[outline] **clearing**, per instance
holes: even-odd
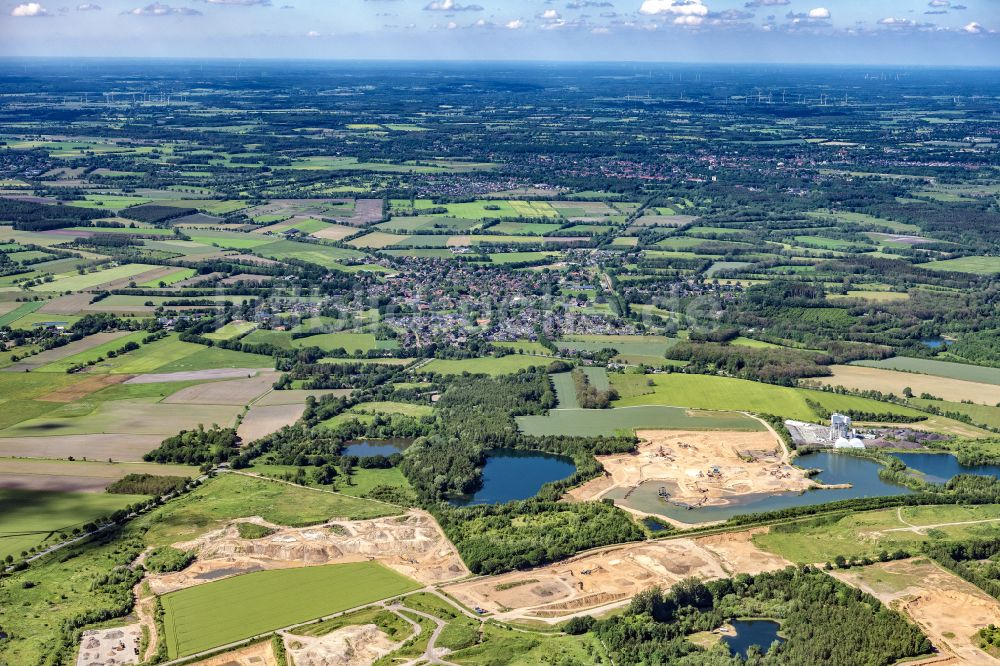
[[[992,624],[1000,625],[1000,603],[974,586],[924,558],[918,558],[877,564],[845,571],[835,571],[830,574],[848,584],[863,590],[877,597],[885,604],[905,614],[927,635],[935,647],[954,656],[960,664],[994,665],[998,662],[977,647],[976,633],[981,629]]]

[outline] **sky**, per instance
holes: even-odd
[[[0,56],[308,58],[351,59],[619,61],[1000,66],[1000,0],[154,0],[97,0],[90,2],[0,0]]]

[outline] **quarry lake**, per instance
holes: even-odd
[[[995,477],[1000,477],[1000,466],[994,465],[962,465],[954,455],[941,453],[898,453],[894,455],[909,467],[923,474],[926,480],[935,483],[943,483],[960,474],[970,474]]]
[[[723,640],[728,646],[733,655],[746,659],[749,648],[754,645],[759,646],[761,654],[766,654],[774,641],[785,642],[778,634],[780,626],[777,622],[766,620],[732,620],[730,623],[736,632],[734,636],[724,636]]]
[[[486,504],[496,504],[526,499],[534,496],[544,484],[566,478],[575,473],[576,467],[571,458],[532,451],[525,451],[506,449],[497,449],[489,451],[482,475],[482,487],[471,495],[452,499],[451,503],[456,506],[466,506]]]
[[[649,513],[659,514],[686,523],[696,523],[725,520],[736,515],[777,510],[849,499],[907,494],[912,491],[904,487],[883,482],[878,475],[881,465],[871,460],[824,451],[802,455],[795,459],[795,465],[807,469],[817,468],[822,470],[814,479],[828,485],[851,484],[849,488],[813,490],[802,493],[759,494],[737,497],[726,505],[687,508],[661,500],[658,496],[658,488],[667,484],[661,481],[646,481],[635,489],[625,501],[618,499],[618,503]]]
[[[385,440],[358,440],[346,442],[342,455],[347,456],[365,457],[372,456],[389,456],[395,453],[402,453],[413,441],[409,439],[389,439]]]

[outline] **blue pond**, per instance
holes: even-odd
[[[395,453],[401,453],[412,443],[408,440],[376,440],[372,441],[357,441],[347,442],[341,455],[363,457],[382,455],[387,457]]]
[[[923,339],[920,342],[931,349],[938,349],[951,346],[954,342],[940,337]]]
[[[686,523],[692,523],[722,520],[741,514],[771,511],[801,506],[820,504],[849,499],[907,494],[912,491],[904,487],[884,482],[877,476],[882,466],[871,460],[828,452],[818,452],[800,456],[794,461],[797,466],[808,469],[819,468],[822,472],[814,478],[823,484],[851,484],[851,488],[826,489],[809,491],[802,493],[788,493],[746,496],[723,506],[705,506],[690,509],[665,502],[660,504],[658,513]]]
[[[961,464],[953,454],[918,453],[898,453],[894,455],[909,467],[922,473],[927,481],[938,483],[943,483],[960,474],[971,474],[996,477],[1000,477],[1000,466],[994,465],[984,465],[966,466]]]
[[[488,453],[482,476],[482,487],[472,495],[452,499],[451,503],[456,506],[464,506],[488,504],[496,504],[531,498],[538,492],[542,485],[571,476],[577,470],[571,458],[532,451],[524,451],[505,449],[495,449]]]
[[[736,636],[724,636],[723,640],[728,646],[733,655],[746,659],[750,646],[755,645],[759,647],[761,654],[766,654],[773,642],[783,643],[784,639],[778,636],[779,624],[769,620],[734,620],[729,623],[735,628]]]

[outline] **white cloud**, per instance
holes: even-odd
[[[49,12],[40,4],[36,2],[30,2],[28,3],[20,4],[12,9],[10,15],[14,17],[31,17],[48,16]]]
[[[519,19],[515,19],[510,21],[505,24],[505,28],[513,30],[517,30],[525,28],[526,24],[523,20]]]
[[[914,26],[915,22],[909,19],[892,17],[887,17],[878,21],[878,24],[888,26],[900,27],[903,26]]]
[[[192,8],[182,7],[174,7],[157,2],[155,2],[144,7],[137,7],[123,13],[138,16],[171,16],[175,15],[184,16],[200,16],[201,12]]]
[[[641,14],[652,15],[669,14],[685,16],[692,16],[705,17],[709,12],[708,7],[702,3],[702,0],[644,0],[639,10]]]
[[[971,22],[962,29],[966,32],[972,34],[980,34],[986,32],[986,29],[982,25],[977,22]]]
[[[271,0],[202,0],[209,4],[245,6],[271,6]]]
[[[554,20],[559,18],[558,12],[554,9],[548,9],[538,15],[539,18],[547,20]]]
[[[831,18],[831,14],[828,8],[822,7],[811,9],[808,13],[808,18],[813,19],[827,19]]]
[[[483,7],[475,4],[463,5],[458,3],[454,0],[433,0],[424,7],[425,10],[432,11],[455,12],[464,11],[482,11]]]
[[[79,4],[76,8],[77,11],[101,11],[101,6],[93,3],[82,3],[84,4]]]
[[[321,36],[319,32],[314,30],[311,30],[306,33],[306,37],[311,38],[316,38]]]
[[[674,25],[691,26],[699,26],[705,21],[704,17],[695,15],[683,15],[681,16],[677,16],[673,21]]]

